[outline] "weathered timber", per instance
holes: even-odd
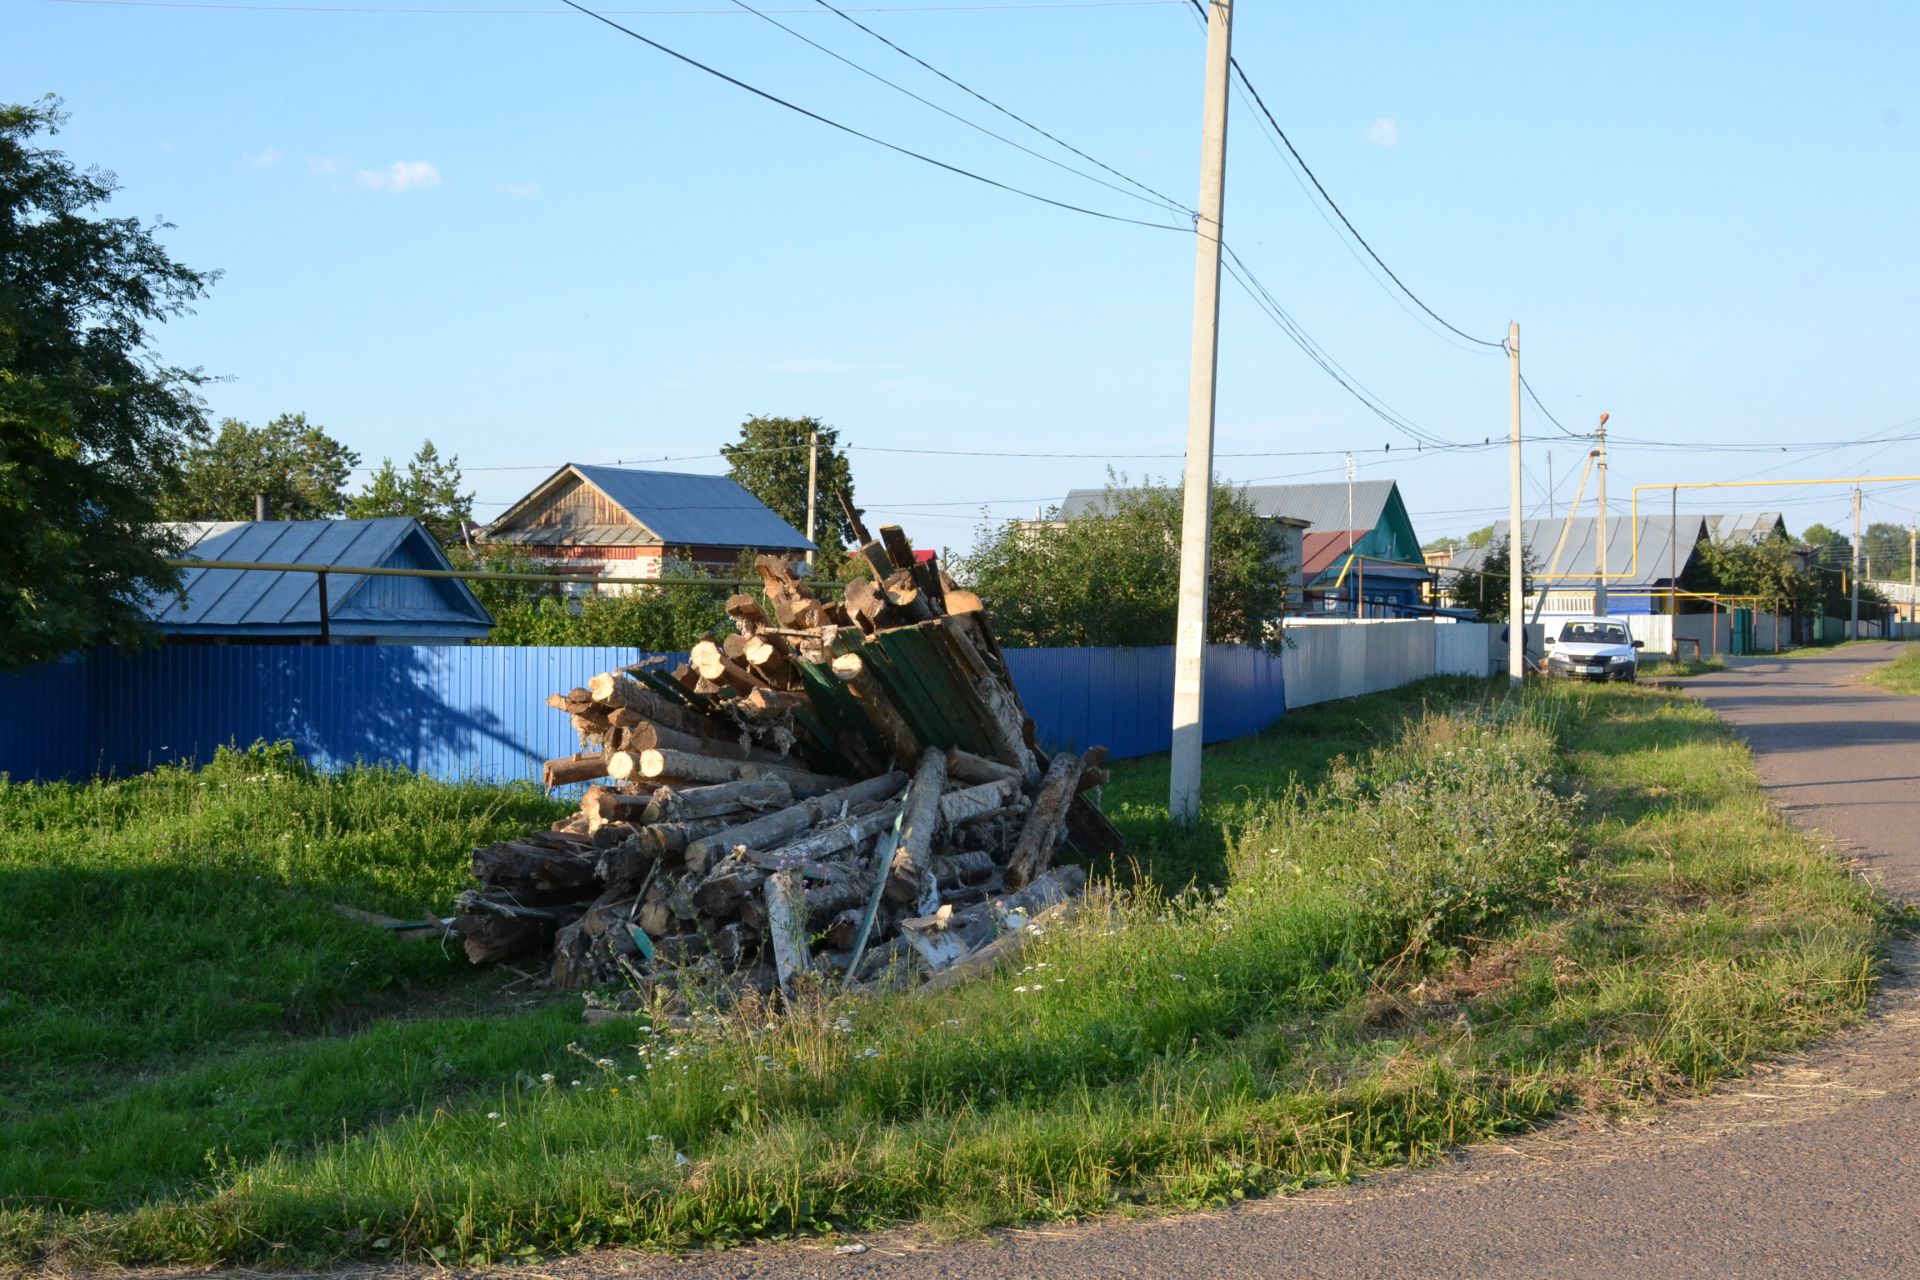
[[[768,939],[774,958],[780,987],[790,991],[795,976],[806,970],[808,959],[806,931],[807,910],[801,877],[797,871],[787,870],[768,875],[763,887],[767,916]]]
[[[1077,793],[1076,785],[1083,758],[1069,751],[1062,751],[1053,758],[1046,776],[1033,801],[1033,807],[1008,862],[1006,878],[1008,884],[1016,888],[1024,886],[1046,869],[1065,821],[1067,807]]]
[[[905,618],[914,622],[930,619],[933,615],[931,608],[923,597],[911,569],[900,569],[889,575],[884,581],[882,589],[887,602]]]
[[[764,683],[733,657],[727,654],[721,646],[710,640],[704,640],[694,646],[689,660],[702,679],[746,693]]]
[[[1020,784],[1024,782],[1022,771],[1012,765],[984,758],[957,748],[951,748],[946,755],[949,775],[953,780],[970,784],[1004,781]]]
[[[644,815],[647,822],[701,818],[743,810],[768,811],[789,806],[794,798],[792,790],[782,778],[774,777],[729,782],[706,786],[661,788],[652,795]]]
[[[937,890],[933,876],[932,843],[940,822],[940,800],[946,781],[946,757],[938,751],[923,752],[905,799],[901,830],[889,865],[886,897],[897,904],[910,905],[920,914],[927,914],[937,902]]]
[[[877,531],[879,539],[885,547],[893,569],[911,569],[915,561],[913,549],[901,526],[893,524],[881,525]]]
[[[820,825],[806,834],[766,851],[767,856],[788,862],[817,861],[833,857],[849,849],[857,849],[892,827],[899,816],[901,806],[898,801],[875,806],[867,812],[854,814],[842,820]]]
[[[814,773],[801,768],[757,762],[744,762],[739,767],[738,776],[743,779],[776,777],[785,781],[796,797],[815,796],[847,786],[852,781],[848,778]]]
[[[891,799],[908,784],[905,773],[893,772],[801,801],[785,809],[776,811],[727,829],[689,846],[685,854],[689,865],[697,870],[709,865],[715,858],[733,848],[771,849],[825,821],[837,820],[863,804]]]
[[[729,597],[725,605],[726,613],[749,634],[767,625],[769,621],[757,597],[747,593],[739,593]]]
[[[943,824],[950,826],[1004,807],[1020,793],[1019,782],[1002,779],[979,784],[943,795],[939,802],[940,819]]]

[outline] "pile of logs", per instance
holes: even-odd
[[[873,576],[848,584],[840,601],[819,600],[783,559],[759,558],[765,598],[737,594],[726,606],[735,630],[703,638],[677,670],[658,659],[606,674],[548,701],[579,730],[582,752],[546,764],[548,786],[589,783],[577,812],[548,830],[474,851],[475,888],[459,897],[457,928],[477,964],[550,948],[552,982],[565,987],[648,981],[695,966],[772,993],[807,972],[846,982],[911,980],[987,954],[1034,914],[1080,893],[1086,879],[1079,867],[1051,865],[1063,841],[1089,857],[1117,851],[1120,838],[1087,795],[1105,779],[1105,750],[1042,752],[979,602],[888,526],[861,548]]]

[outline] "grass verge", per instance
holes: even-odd
[[[1725,661],[1718,657],[1681,659],[1660,657],[1644,661],[1639,665],[1638,676],[1642,679],[1667,679],[1686,678],[1726,670]]]
[[[1908,644],[1902,646],[1900,653],[1890,662],[1877,668],[1865,677],[1866,682],[1895,693],[1911,696],[1920,696],[1920,644]]]
[[[1118,768],[1111,797],[1140,840],[1143,873],[1028,949],[1022,968],[937,996],[851,1002],[812,992],[791,1015],[627,1025],[615,1044],[579,1043],[567,1071],[531,1055],[511,1068],[455,1036],[492,1081],[348,1124],[342,1137],[318,1142],[295,1126],[288,1140],[208,1159],[160,1191],[118,1187],[99,1205],[60,1190],[76,1162],[58,1125],[25,1136],[40,1163],[0,1168],[0,1261],[287,1264],[405,1255],[481,1262],[613,1242],[670,1247],[923,1221],[951,1229],[1073,1218],[1140,1205],[1197,1206],[1336,1180],[1530,1124],[1570,1104],[1607,1105],[1691,1088],[1840,1025],[1863,1009],[1889,917],[1870,893],[1769,810],[1743,750],[1703,707],[1650,689],[1554,686],[1514,703],[1457,685],[1424,709],[1413,698],[1321,710],[1322,752],[1283,732],[1215,753],[1205,836],[1153,832],[1163,762]],[[182,1085],[177,1124],[219,1103]],[[1170,893],[1159,878],[1191,867],[1196,884]],[[234,1071],[252,1048],[203,1068]]]

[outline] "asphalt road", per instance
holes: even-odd
[[[1791,1062],[1773,1064],[1705,1099],[1668,1106],[1636,1121],[1568,1123],[1506,1145],[1476,1147],[1439,1168],[1385,1175],[1355,1187],[1270,1200],[1223,1212],[1010,1233],[992,1240],[941,1245],[907,1231],[871,1239],[866,1253],[840,1257],[815,1247],[774,1247],[678,1259],[604,1253],[541,1267],[543,1275],[605,1277],[947,1280],[992,1277],[1490,1277],[1920,1277],[1920,967],[1904,952],[1877,1017],[1857,1034]],[[1794,820],[1849,847],[1895,891],[1920,894],[1920,699],[1881,694],[1855,680],[1895,650],[1887,644],[1788,661],[1763,661],[1688,684],[1751,740],[1764,783]]]

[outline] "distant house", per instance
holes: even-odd
[[[1423,590],[1431,580],[1410,517],[1394,480],[1345,483],[1246,486],[1244,490],[1257,515],[1280,524],[1293,541],[1290,566],[1291,600],[1308,615],[1386,617],[1427,616],[1431,607],[1423,602]],[[1061,509],[1065,519],[1098,507],[1104,490],[1075,490]]]
[[[1606,522],[1608,613],[1615,615],[1667,613],[1675,585],[1681,593],[1693,589],[1700,545],[1708,542],[1757,544],[1789,537],[1782,516],[1774,511],[1701,515],[1660,513],[1641,516],[1636,529],[1631,517],[1609,517]],[[1580,616],[1594,612],[1599,548],[1594,517],[1575,517],[1570,524],[1563,518],[1522,521],[1522,540],[1534,564],[1535,597],[1545,592],[1544,614]],[[1469,585],[1493,546],[1507,541],[1508,523],[1495,524],[1489,545],[1457,552],[1451,565]],[[1556,545],[1560,548],[1558,563],[1553,562]],[[1682,612],[1692,607],[1682,598]],[[1472,587],[1461,588],[1470,598]]]
[[[661,577],[668,559],[686,560],[692,568],[729,570],[743,552],[780,554],[792,558],[815,545],[730,477],[569,464],[549,476],[486,528],[486,541],[514,545],[556,573],[579,573],[585,582],[638,582]]]
[[[486,636],[494,620],[463,581],[356,573],[367,568],[452,569],[445,555],[420,522],[408,516],[370,519],[186,523],[168,526],[184,538],[182,558],[225,563],[251,562],[326,566],[324,588],[319,573],[305,571],[188,568],[182,571],[183,597],[163,596],[150,602],[149,615],[171,643],[282,643],[411,644],[461,643]]]

